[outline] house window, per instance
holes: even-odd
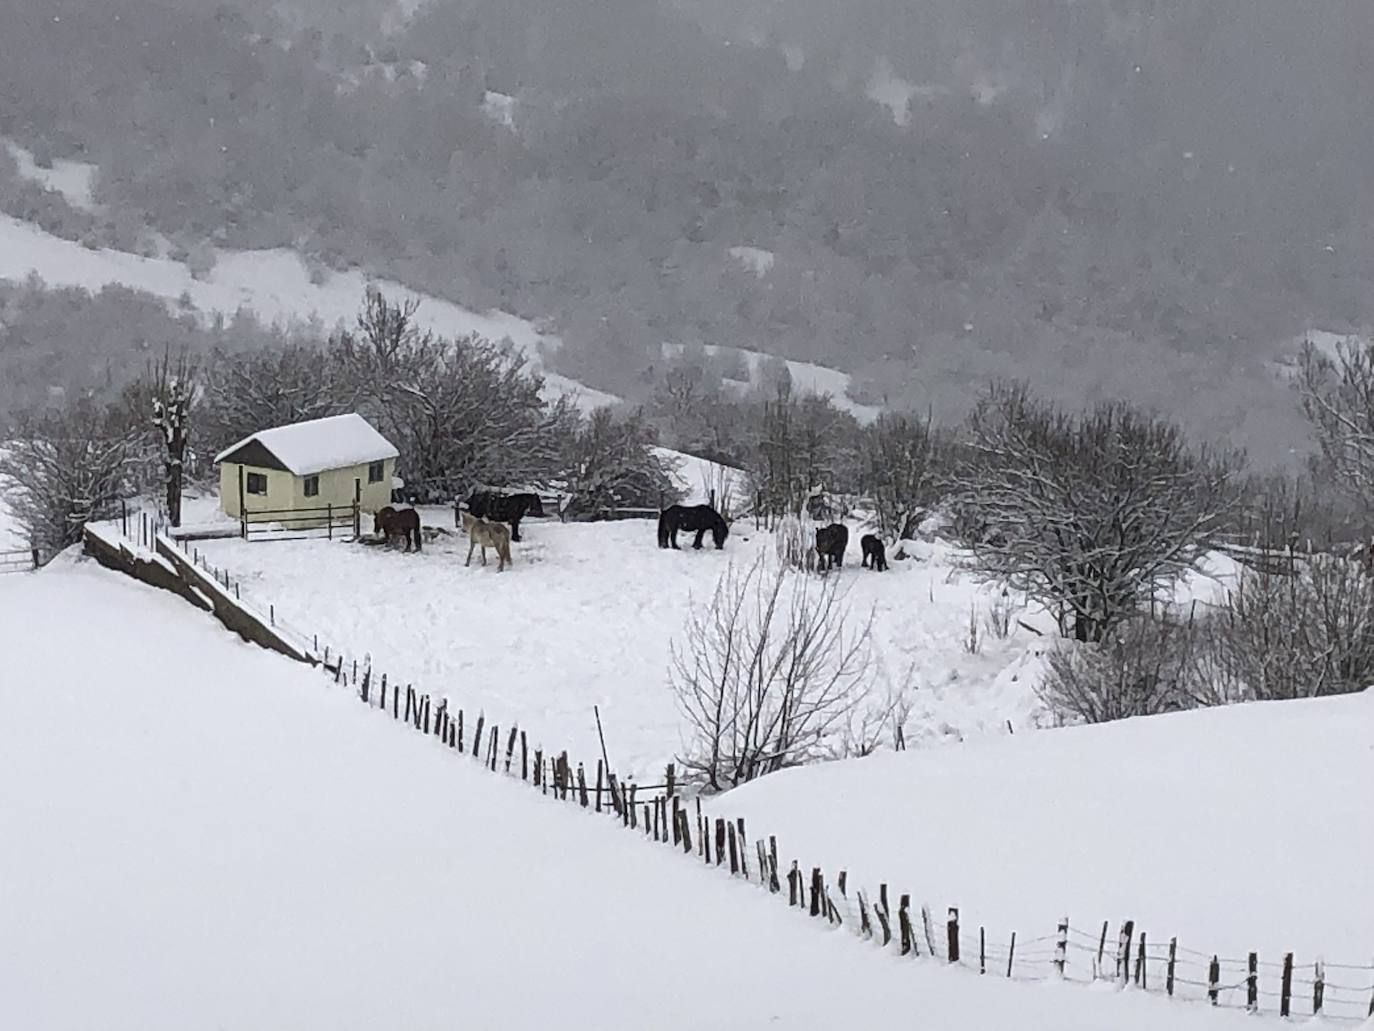
[[[384,461],[378,461],[370,464],[368,471],[368,483],[377,483],[382,481],[384,476]]]
[[[264,495],[268,494],[267,478],[266,474],[250,472],[246,474],[246,489],[247,493],[257,495]]]
[[[303,492],[305,497],[316,497],[319,493],[319,475],[311,475],[304,478]]]

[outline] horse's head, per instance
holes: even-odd
[[[373,533],[376,534],[383,532],[388,516],[394,511],[389,507],[384,507],[374,512],[374,522]]]
[[[470,511],[460,509],[459,512],[462,527],[466,532],[471,533],[471,530],[478,520]]]

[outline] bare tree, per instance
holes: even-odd
[[[1303,410],[1313,427],[1323,464],[1329,469],[1333,484],[1360,502],[1367,511],[1374,503],[1374,344],[1362,345],[1348,341],[1338,344],[1334,358],[1319,351],[1309,342],[1305,346],[1301,357],[1297,382]]]
[[[1099,641],[1221,542],[1234,498],[1240,463],[1235,458],[1192,451],[1177,426],[1117,402],[1074,417],[1032,398],[1022,386],[995,387],[978,405],[970,420],[970,441],[952,479],[952,499],[963,515],[963,524],[982,528],[970,538],[973,570],[989,579],[1001,580],[1057,612],[1062,630],[1080,641]]]
[[[884,415],[863,430],[860,440],[860,490],[872,497],[880,533],[894,539],[913,539],[921,520],[937,501],[937,438],[930,415],[923,420],[907,415]]]
[[[85,523],[114,516],[127,485],[126,479],[138,449],[138,435],[88,398],[80,400],[66,408],[21,417],[0,455],[0,487],[15,518],[33,546],[53,553],[79,541]]]
[[[346,410],[352,399],[328,353],[321,348],[290,342],[276,348],[247,352],[214,351],[206,365],[198,409],[198,436],[215,452],[251,434],[271,427],[331,416]]]
[[[709,607],[694,609],[682,645],[673,644],[669,676],[690,736],[680,764],[713,790],[722,790],[777,770],[837,756],[861,745],[869,748],[889,722],[896,700],[876,697],[870,679],[872,612],[865,618],[852,618],[837,578],[824,579],[795,575],[782,565],[769,571],[761,557],[742,572],[732,564],[719,580]]]

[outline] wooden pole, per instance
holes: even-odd
[[[715,865],[719,866],[724,862],[725,842],[725,821],[718,817],[715,822]]]
[[[732,875],[738,875],[739,869],[739,855],[737,847],[736,832],[734,824],[727,822],[730,869]]]
[[[1166,992],[1170,997],[1174,994],[1176,964],[1177,938],[1173,937],[1170,941],[1166,974]]]
[[[1319,959],[1314,966],[1313,993],[1313,1016],[1322,1013],[1324,1005],[1324,992],[1325,984],[1324,963]],[[1374,998],[1371,999],[1369,1016],[1374,1017]]]
[[[516,726],[512,726],[507,742],[504,769],[506,773],[510,773],[513,760],[514,750],[518,731]]]
[[[1218,1005],[1218,999],[1220,976],[1220,966],[1218,956],[1214,955],[1209,965],[1208,982],[1208,996],[1211,1003],[1214,1007]]]
[[[608,758],[601,718],[599,714],[599,706],[594,704],[594,713],[597,725],[599,739],[602,752],[602,758],[609,776],[611,769]]]
[[[1016,938],[1016,933],[1014,930],[1011,935],[1008,957],[1007,970],[1007,976],[1010,980],[1013,974],[1013,969]]]
[[[1292,988],[1293,956],[1291,952],[1285,954],[1283,962],[1281,983],[1280,1002],[1280,1016],[1286,1018],[1290,1016]]]
[[[1247,1011],[1254,1013],[1258,1013],[1258,962],[1257,953],[1251,951],[1248,956],[1247,993]]]
[[[527,739],[526,732],[522,729],[520,733],[521,776],[522,781],[528,781],[528,760]],[[598,786],[600,782],[600,765],[598,768]],[[598,810],[599,808],[599,797],[598,799]]]
[[[1069,926],[1069,919],[1065,916],[1058,924],[1054,964],[1057,976],[1062,979],[1064,977],[1067,954],[1067,942]]]
[[[1105,943],[1108,932],[1108,921],[1103,920],[1096,961],[1096,968],[1094,974],[1095,979],[1100,976],[1104,962],[1105,948]]]
[[[986,945],[985,928],[980,925],[979,932],[979,974],[983,976],[986,972]]]
[[[954,964],[959,962],[960,954],[959,927],[959,910],[955,907],[950,907],[948,911],[947,930],[947,959],[949,963]]]
[[[910,897],[906,894],[900,896],[899,905],[900,955],[907,955],[913,951],[914,943],[914,935],[909,912]]]
[[[1142,989],[1147,990],[1147,957],[1146,934],[1142,931],[1139,938],[1139,946],[1137,955],[1135,983]]]
[[[602,797],[604,770],[604,761],[599,759],[597,766],[597,771],[595,801],[595,811],[599,813],[602,811]]]

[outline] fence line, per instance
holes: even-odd
[[[684,796],[673,763],[667,766],[662,784],[644,785],[619,779],[602,758],[593,764],[573,761],[566,749],[556,753],[531,745],[527,731],[513,724],[503,727],[479,710],[474,721],[464,712],[376,669],[367,654],[361,660],[288,626],[288,631],[307,643],[322,672],[371,708],[434,739],[447,750],[479,762],[484,770],[517,779],[544,794],[612,818],[651,841],[750,881],[808,916],[849,932],[885,951],[960,967],[980,975],[1027,981],[1056,979],[1085,984],[1100,982],[1224,1008],[1292,1015],[1311,1015],[1352,1022],[1374,1018],[1374,964],[1311,963],[1297,968],[1292,952],[1278,960],[1260,960],[1257,952],[1235,959],[1151,937],[1128,919],[1112,934],[1109,922],[1083,929],[1063,918],[1053,932],[1020,941],[1016,932],[990,937],[986,928],[961,927],[958,907],[951,907],[941,927],[927,906],[912,907],[910,894],[902,894],[894,911],[888,883],[881,883],[877,895],[851,886],[844,870],[828,882],[821,869],[794,860],[780,868],[776,836],[749,840],[742,817],[732,820],[703,813],[700,797]],[[241,603],[241,585],[225,570],[210,564],[189,541],[172,542]],[[150,548],[163,528],[145,514],[133,525],[123,520],[126,537],[139,532]],[[1326,971],[1343,971],[1356,985],[1327,981]],[[285,627],[269,603],[267,615],[273,627]]]

